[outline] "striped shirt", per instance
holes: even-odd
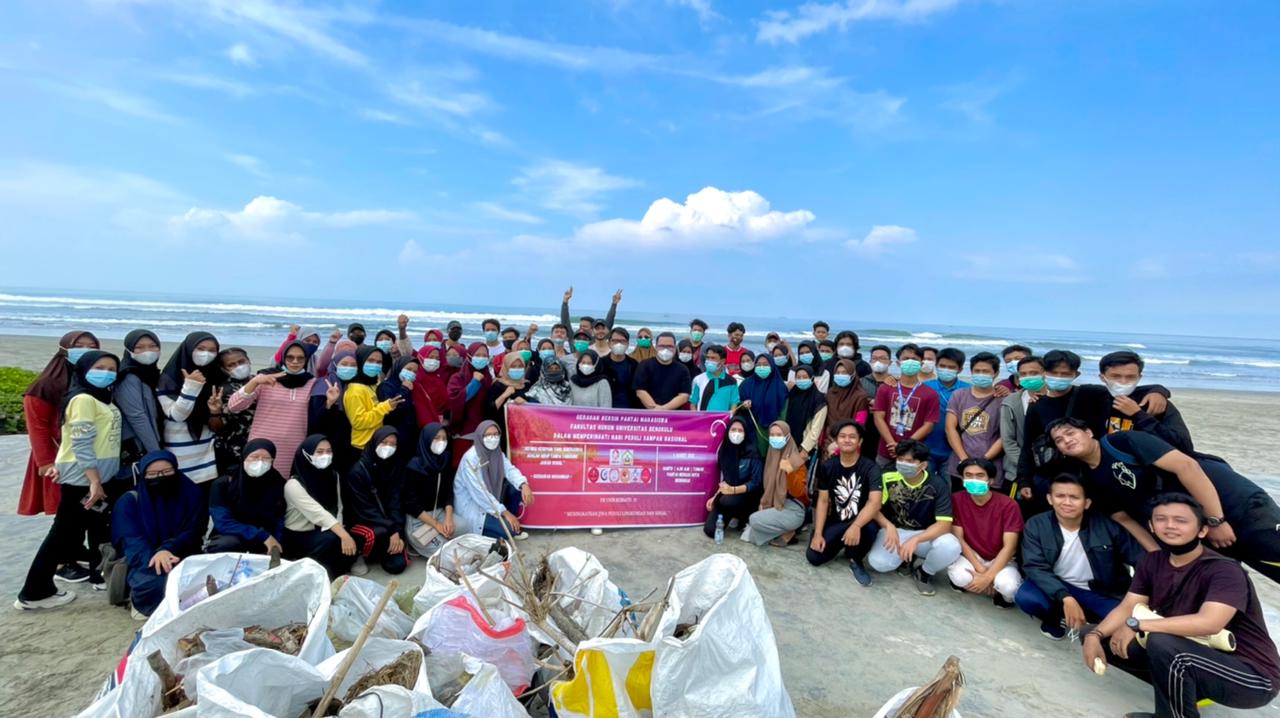
[[[259,386],[253,394],[246,394],[243,387],[231,395],[226,408],[232,413],[240,413],[253,406],[257,406],[248,436],[249,440],[264,438],[274,442],[277,452],[273,465],[282,476],[290,476],[294,455],[306,436],[308,421],[308,406],[311,389],[315,380],[311,379],[301,387],[292,390],[275,383]]]
[[[164,446],[177,457],[180,470],[194,483],[204,483],[217,478],[217,472],[213,433],[208,426],[202,427],[198,438],[193,439],[190,435],[186,421],[195,407],[195,403],[204,383],[186,380],[179,394],[162,393],[157,396],[164,416]]]

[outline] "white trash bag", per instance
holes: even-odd
[[[515,698],[495,666],[470,656],[463,656],[464,671],[472,676],[450,708],[454,711],[473,718],[529,718],[529,714]]]
[[[892,713],[906,703],[912,693],[918,689],[918,687],[911,687],[901,691],[895,695],[885,704],[878,711],[873,718],[888,718]],[[961,714],[957,711],[953,709],[950,714],[949,718],[962,718]]]
[[[493,664],[507,684],[509,692],[520,693],[529,687],[531,678],[537,668],[534,653],[535,646],[524,619],[503,611],[489,611],[492,626],[476,605],[472,596],[465,594],[446,601],[425,614],[415,624],[409,638],[422,642],[430,652],[428,660],[432,664],[446,663],[456,667],[456,655],[461,654],[472,655],[481,661]],[[439,669],[432,667],[428,671],[439,673]]]
[[[342,583],[333,599],[330,614],[330,629],[337,638],[349,642],[354,642],[373,612],[385,591],[385,587],[371,580],[354,576],[345,576],[337,580]],[[394,601],[389,601],[370,635],[393,639],[404,639],[412,629],[414,622]]]
[[[298,718],[311,703],[322,697],[328,685],[328,680],[317,668],[298,658],[271,649],[256,648],[229,655],[201,669],[195,677],[200,698],[195,707],[198,718]]]
[[[501,604],[504,590],[501,585],[480,574],[480,569],[490,575],[505,578],[507,569],[505,559],[498,553],[491,551],[495,543],[495,539],[473,534],[464,534],[444,544],[439,551],[426,560],[425,577],[423,585],[413,599],[413,615],[416,619],[441,603],[468,591],[458,577],[464,574],[486,606]]]
[[[270,557],[266,555],[239,553],[217,553],[191,556],[181,561],[166,577],[165,597],[148,620],[147,625],[157,625],[165,622],[209,597],[206,586],[208,577],[212,576],[220,593],[264,574],[269,569]],[[292,563],[282,560],[281,565]]]
[[[568,594],[559,600],[559,604],[566,614],[575,620],[588,636],[599,636],[622,608],[622,593],[616,585],[609,580],[609,573],[595,556],[575,547],[566,547],[548,555],[548,564],[556,579],[555,585],[557,591]],[[620,636],[629,635],[629,624],[624,624]],[[543,641],[549,645],[555,644]]]
[[[415,653],[419,658],[419,670],[411,690],[431,696],[430,688],[425,670],[425,663],[422,648],[419,644],[408,641],[375,637],[371,637],[367,641],[338,688],[335,694],[339,699],[343,698],[352,686],[366,675],[382,668],[406,653]],[[347,649],[332,656],[317,666],[317,670],[327,679],[332,678],[351,649]]]
[[[427,694],[409,690],[399,686],[390,685],[372,688],[342,708],[337,718],[467,718],[461,714],[452,711]]]

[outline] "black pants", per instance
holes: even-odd
[[[407,568],[407,547],[399,553],[394,554],[388,553],[389,540],[392,532],[383,527],[373,527],[361,525],[354,525],[345,527],[358,544],[360,555],[368,561],[378,561],[385,571],[393,575],[402,573]]]
[[[1150,634],[1146,650],[1141,648],[1135,640],[1128,649],[1129,659],[1120,659],[1111,653],[1108,639],[1103,641],[1108,661],[1153,685],[1155,697],[1155,714],[1160,718],[1198,718],[1200,713],[1196,705],[1198,700],[1209,699],[1220,705],[1235,708],[1257,708],[1267,705],[1280,691],[1280,687],[1235,655],[1218,651],[1185,638],[1162,634]]]
[[[708,538],[713,538],[718,516],[723,516],[726,525],[733,519],[738,519],[741,524],[745,525],[751,514],[758,510],[761,496],[761,492],[749,492],[744,494],[726,495],[717,495],[715,503],[704,524],[704,532]]]
[[[829,523],[824,527],[823,536],[825,543],[825,549],[821,552],[815,551],[811,548],[806,549],[806,558],[812,565],[817,566],[827,563],[836,557],[843,548],[846,558],[861,562],[874,545],[878,531],[878,524],[872,521],[861,527],[858,545],[846,546],[843,542],[843,536],[853,523],[853,519],[843,522]]]
[[[1239,560],[1273,581],[1280,584],[1280,506],[1264,491],[1251,496],[1238,507],[1224,506],[1228,520],[1238,540],[1230,547],[1215,550],[1229,557]]]
[[[100,544],[110,541],[110,508],[118,497],[128,489],[125,482],[110,480],[103,484],[108,508],[100,512],[86,509],[82,503],[89,493],[89,486],[61,485],[61,497],[50,529],[32,561],[19,597],[29,601],[40,600],[55,595],[57,591],[53,578],[60,564],[70,562],[81,553],[86,533],[89,540],[89,558],[91,570],[96,574],[101,563]]]
[[[248,541],[238,536],[214,534],[208,537],[205,547],[205,553],[243,553],[266,554],[267,550],[263,541]]]
[[[348,573],[356,557],[355,555],[347,556],[341,552],[341,539],[333,532],[316,528],[309,531],[296,531],[285,529],[281,543],[284,550],[284,557],[290,560],[299,560],[305,558],[313,559],[325,567],[331,579]]]

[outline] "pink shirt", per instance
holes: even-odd
[[[289,389],[277,384],[259,386],[253,395],[245,395],[243,388],[232,395],[228,403],[228,410],[233,413],[243,411],[256,403],[257,410],[250,428],[248,439],[264,438],[274,442],[277,452],[273,465],[286,480],[290,475],[294,455],[306,436],[308,421],[308,406],[314,378],[298,389]]]

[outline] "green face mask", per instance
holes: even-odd
[[[704,336],[704,332],[695,330],[690,332],[690,337],[693,342],[700,342]]]
[[[642,348],[650,348],[652,345],[652,338],[639,338],[637,341],[637,347]]]
[[[1044,376],[1036,375],[1019,378],[1019,384],[1022,388],[1032,392],[1040,392],[1045,386],[1045,381]]]
[[[575,350],[579,353],[585,352],[589,347],[589,342],[582,340],[576,340],[574,343]]]
[[[526,362],[530,361],[532,357],[532,351],[528,350],[520,350],[520,355],[522,359]]]
[[[819,351],[819,355],[822,361],[825,362],[829,361],[833,358],[834,354],[829,351]]]

